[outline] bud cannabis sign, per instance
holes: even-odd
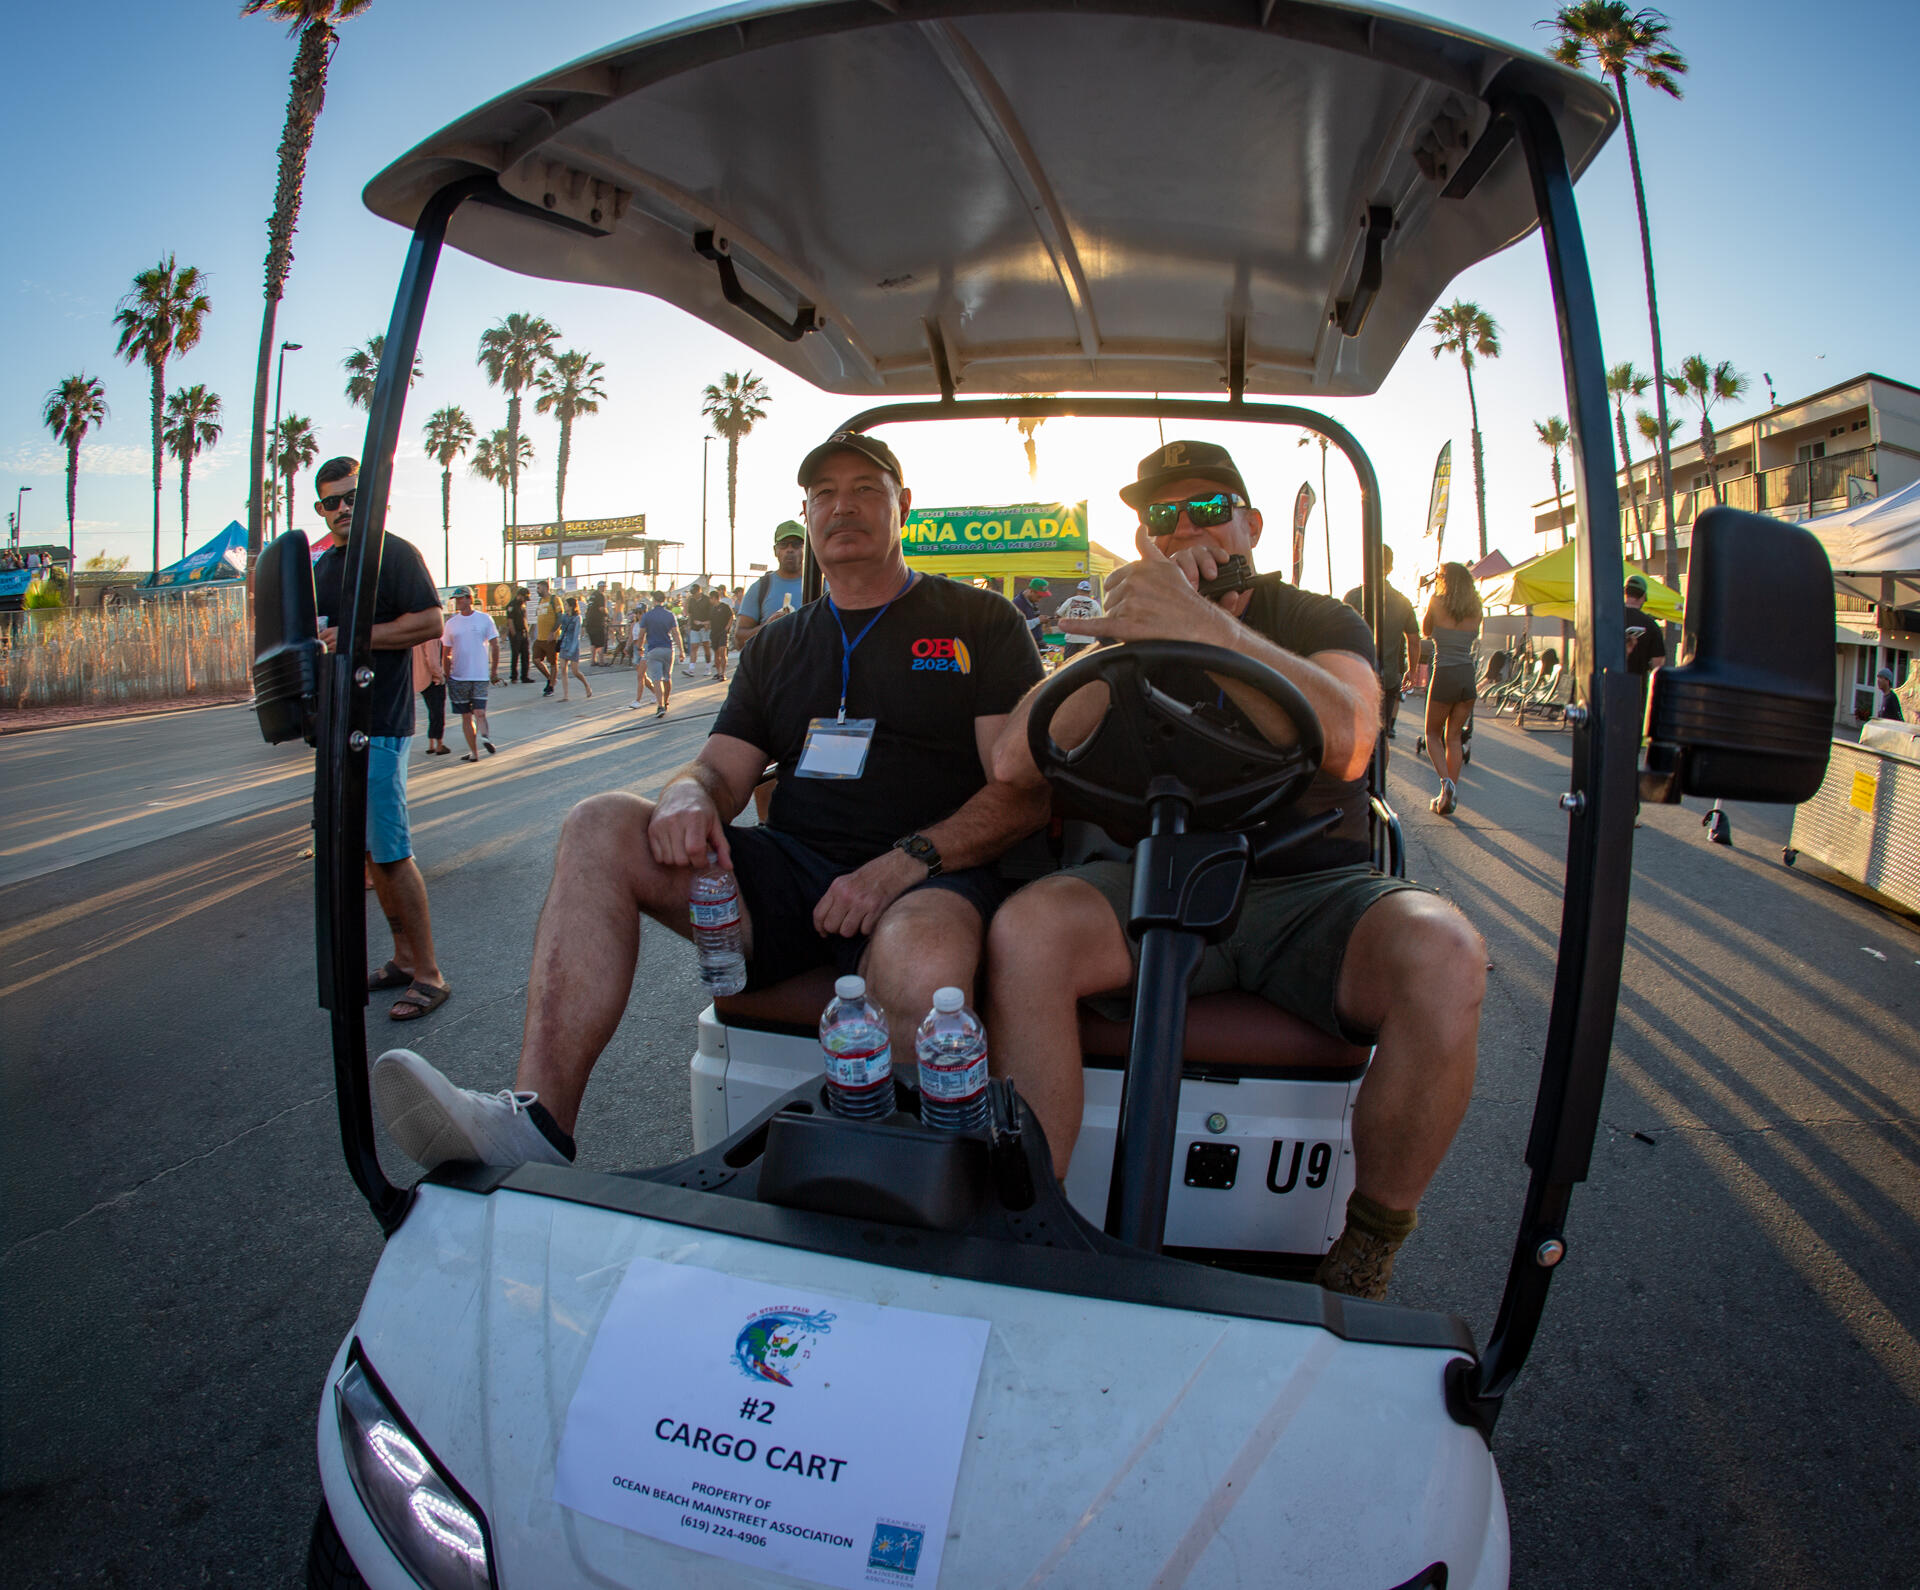
[[[1086,553],[1089,547],[1087,505],[1085,501],[1075,504],[1026,504],[998,507],[973,507],[915,510],[902,529],[904,551],[913,558],[950,554],[1057,552]]]

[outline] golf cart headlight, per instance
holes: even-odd
[[[493,1583],[483,1514],[439,1467],[359,1361],[355,1359],[335,1387],[340,1432],[355,1488],[387,1544],[412,1574],[431,1590],[488,1590]]]

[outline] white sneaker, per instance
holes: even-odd
[[[411,1050],[397,1049],[382,1054],[372,1069],[372,1099],[395,1142],[413,1161],[430,1170],[447,1161],[474,1161],[499,1167],[526,1163],[569,1164],[526,1112],[538,1094],[505,1090],[489,1095],[455,1086],[434,1067]]]

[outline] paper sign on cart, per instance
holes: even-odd
[[[989,1328],[988,1322],[822,1296],[641,1257],[633,1261],[606,1313],[569,1409],[557,1456],[555,1500],[571,1509],[678,1546],[853,1590],[935,1584]]]

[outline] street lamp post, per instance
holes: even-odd
[[[279,346],[276,374],[273,429],[270,433],[268,454],[270,475],[277,475],[277,470],[274,466],[274,448],[277,444],[281,413],[281,396],[284,373],[284,361],[286,352],[300,350],[304,345],[284,340]],[[269,510],[275,537],[278,533],[277,518],[278,497],[276,491],[269,493]],[[289,500],[288,511],[291,528],[292,505]]]
[[[21,522],[24,494],[32,490],[32,486],[23,486],[18,488],[16,499],[16,508],[12,524],[12,544],[15,549],[19,547],[21,540]]]

